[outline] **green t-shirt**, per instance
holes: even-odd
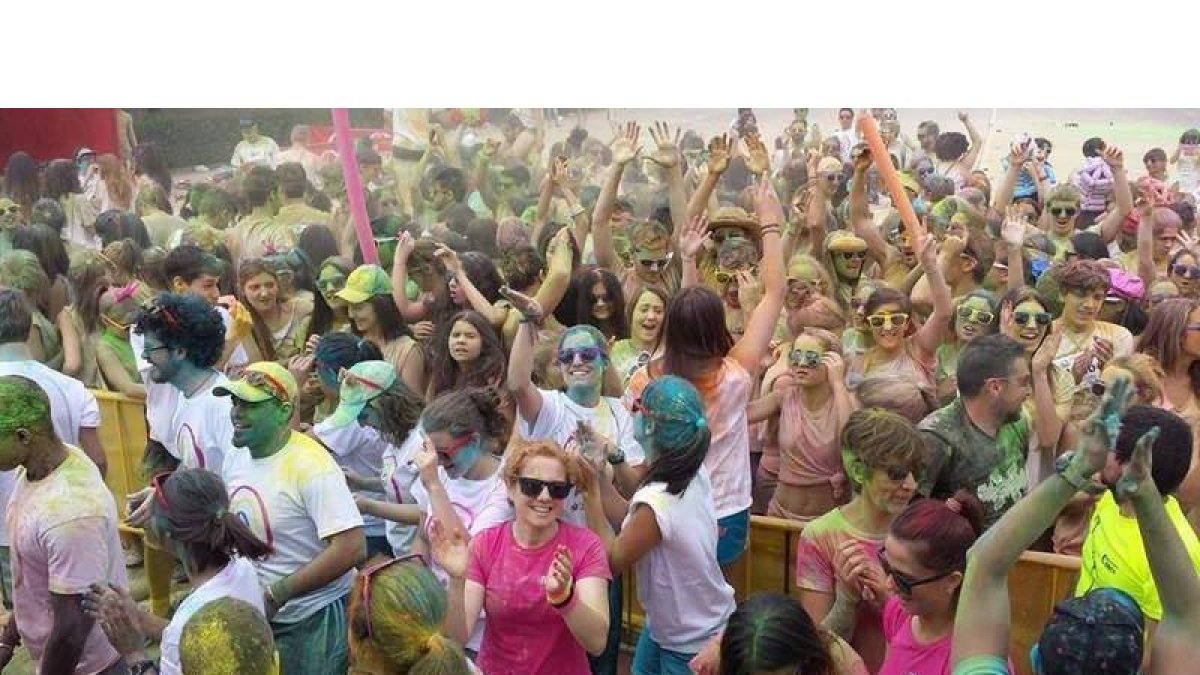
[[[961,398],[957,396],[952,403],[930,414],[918,426],[927,447],[927,459],[919,480],[918,490],[924,495],[942,499],[950,497],[958,489],[971,490],[985,506],[985,526],[990,527],[1025,494],[1027,486],[1026,459],[1031,427],[1028,419],[1023,413],[1017,421],[1002,425],[994,438],[984,433],[968,417]]]

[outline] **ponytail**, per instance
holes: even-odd
[[[213,531],[215,535],[214,549],[235,553],[240,556],[252,560],[259,560],[268,556],[273,552],[273,547],[257,538],[240,517],[222,508],[215,520]]]
[[[161,486],[164,506],[156,500],[152,506],[150,527],[160,536],[165,535],[186,548],[187,564],[195,571],[225,566],[235,554],[257,560],[272,553],[272,547],[255,536],[238,515],[229,512],[229,500],[224,484],[216,474],[203,469],[177,469]]]
[[[984,507],[978,498],[970,491],[959,489],[950,500],[920,499],[912,503],[893,522],[890,529],[891,535],[900,540],[924,544],[920,559],[922,565],[938,572],[965,571],[967,552],[983,531]]]

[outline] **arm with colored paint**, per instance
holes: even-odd
[[[970,551],[953,632],[951,662],[954,666],[971,657],[990,655],[1004,657],[1008,655],[1011,618],[1008,584],[1009,572],[1024,550],[1052,524],[1060,511],[1107,461],[1109,451],[1115,441],[1115,434],[1110,435],[1108,421],[1119,419],[1128,404],[1132,386],[1127,378],[1119,378],[1113,383],[1098,409],[1084,424],[1077,447],[1066,469],[1043,482],[1006,512],[1000,520],[982,535]]]
[[[413,302],[408,299],[407,290],[408,277],[407,264],[409,257],[414,250],[416,243],[409,232],[405,231],[400,233],[395,247],[392,270],[392,298],[405,321],[412,323],[421,321],[428,316],[428,306],[419,299]]]
[[[1200,645],[1195,638],[1200,632],[1200,580],[1178,532],[1166,513],[1163,497],[1158,490],[1151,476],[1151,442],[1138,443],[1129,462],[1125,466],[1116,488],[1118,495],[1132,502],[1150,568],[1156,587],[1168,591],[1159,594],[1163,610],[1162,618],[1153,634],[1152,650],[1147,650],[1147,655],[1152,657],[1149,674],[1160,675],[1188,672],[1200,659]]]
[[[1018,147],[1011,149],[1008,158],[1008,167],[993,196],[992,209],[997,213],[1005,213],[1012,204],[1015,190],[1025,159],[1025,152]]]
[[[535,425],[540,414],[543,403],[542,395],[532,381],[532,373],[534,356],[533,351],[537,339],[536,326],[544,317],[541,307],[535,300],[504,287],[501,292],[522,315],[508,358],[507,387],[513,397],[520,418],[531,428]]]
[[[1102,156],[1104,161],[1109,165],[1113,175],[1113,186],[1115,207],[1099,224],[1100,234],[1106,244],[1116,239],[1119,234],[1121,226],[1133,209],[1131,191],[1125,168],[1123,152],[1115,146],[1109,146],[1104,151]],[[1148,285],[1153,283],[1154,276],[1149,277],[1142,277]]]
[[[921,351],[931,356],[936,353],[953,313],[953,302],[950,290],[944,278],[937,256],[937,243],[922,223],[913,234],[913,242],[919,256],[920,267],[924,272],[928,281],[933,310],[929,317],[913,337],[914,343]]]
[[[783,302],[786,286],[780,229],[784,221],[783,212],[769,178],[764,177],[760,184],[755,206],[757,216],[762,228],[762,246],[761,279],[765,289],[762,299],[754,308],[745,326],[744,334],[729,352],[729,357],[735,359],[751,374],[759,373],[762,359],[767,355],[777,322],[783,308]]]
[[[291,599],[326,586],[366,559],[366,541],[363,528],[359,526],[337,533],[325,538],[327,545],[315,558],[292,573],[269,585],[266,597],[268,619]]]

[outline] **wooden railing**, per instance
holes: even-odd
[[[1029,651],[1052,612],[1055,604],[1072,593],[1078,575],[1079,558],[1045,553],[1025,552],[1011,572],[1009,580],[1012,626],[1010,637],[1010,654],[1019,675],[1032,675],[1028,657]],[[795,581],[795,551],[803,526],[791,521],[761,516],[752,516],[749,538],[749,549],[732,570],[732,583],[739,601],[751,594],[761,592],[778,592],[796,596]],[[627,640],[635,640],[644,623],[644,614],[637,597],[635,576],[631,572],[625,575],[623,616]]]
[[[1057,602],[1071,593],[1078,575],[1079,558],[1044,553],[1026,552],[1011,572],[1009,579],[1012,622],[1010,654],[1021,675],[1031,675],[1027,654]],[[748,551],[733,568],[731,576],[739,601],[756,592],[779,592],[795,595],[795,550],[803,526],[790,521],[762,516],[752,516]],[[145,485],[139,468],[147,436],[143,402],[116,393],[95,391],[101,414],[100,438],[108,460],[107,484],[114,495],[119,509],[123,509],[126,495]],[[636,597],[636,582],[631,571],[625,578],[624,624],[628,637],[635,637],[643,625],[644,615]],[[137,535],[139,531],[122,527],[124,532]]]

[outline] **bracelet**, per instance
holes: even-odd
[[[565,599],[559,602],[555,602],[547,598],[549,603],[552,608],[560,612],[564,612],[567,611],[575,598],[575,585],[573,579]]]
[[[780,233],[780,229],[778,225],[770,225],[765,227],[761,228],[760,232],[760,236],[765,235],[769,233],[773,233],[778,235]]]
[[[276,591],[276,586],[282,586],[282,590],[286,591],[286,583],[287,576],[267,586],[267,595],[276,606],[280,607],[287,602],[286,598],[281,601]]]

